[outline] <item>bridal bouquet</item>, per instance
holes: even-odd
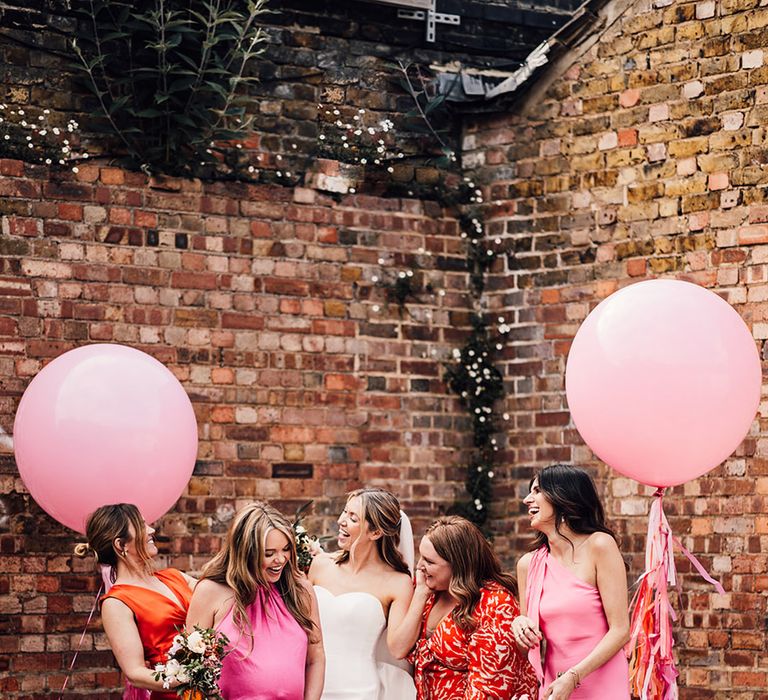
[[[211,698],[221,700],[218,683],[221,672],[223,658],[228,653],[226,647],[229,641],[225,635],[213,629],[202,629],[196,626],[192,632],[181,631],[175,637],[167,655],[167,663],[155,665],[155,680],[161,681],[166,689],[170,688],[172,683],[178,683],[174,689],[179,696],[184,695],[190,698]]]
[[[308,501],[297,510],[292,525],[296,542],[297,564],[300,570],[306,573],[309,569],[313,559],[322,549],[322,544],[318,538],[309,534],[305,527],[301,524],[305,513],[312,505],[312,501]]]

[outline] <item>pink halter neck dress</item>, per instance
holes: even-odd
[[[228,636],[230,653],[224,658],[219,684],[222,697],[226,700],[303,700],[308,641],[307,634],[289,611],[276,586],[272,585],[269,589],[259,591],[253,603],[245,610],[250,626],[241,631],[234,622],[231,609],[218,626],[218,630]]]

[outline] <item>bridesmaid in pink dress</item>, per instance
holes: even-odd
[[[630,700],[628,664],[623,648],[629,638],[628,599],[625,566],[612,531],[605,525],[603,509],[591,478],[584,470],[565,465],[554,465],[544,469],[532,480],[529,494],[525,499],[532,528],[537,531],[535,550],[523,556],[518,564],[521,615],[513,621],[513,632],[518,645],[529,652],[528,656],[541,681],[540,700]],[[546,648],[542,658],[542,640]]]
[[[228,534],[225,546],[206,566],[192,598],[187,617],[187,629],[215,627],[229,638],[229,651],[223,662],[219,685],[223,700],[319,700],[322,692],[325,664],[317,603],[312,585],[298,572],[293,531],[287,520],[275,508],[256,502],[245,507],[237,514]]]

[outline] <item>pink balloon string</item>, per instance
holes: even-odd
[[[102,582],[97,593],[92,607],[63,684],[58,700],[62,700],[62,695],[66,688],[89,625],[95,612],[97,606],[102,593],[107,594],[113,585],[112,578],[112,568],[105,565],[99,566]],[[126,681],[125,688],[122,696],[123,700],[149,700],[150,694],[148,690],[137,688],[130,683]]]
[[[59,696],[59,700],[61,700],[70,678],[78,655],[81,648],[90,623],[97,607],[101,594],[105,587],[103,583],[99,587],[85,625],[71,662],[62,686]]]
[[[672,624],[677,618],[669,599],[669,587],[677,586],[677,574],[674,561],[674,545],[677,544],[701,576],[715,587],[720,594],[725,593],[722,585],[712,578],[695,556],[683,546],[680,540],[673,536],[663,509],[664,488],[659,488],[655,493],[650,512],[646,550],[645,571],[638,579],[636,592],[630,606],[630,640],[627,646],[627,652],[630,659],[630,677],[632,692],[643,700],[678,700],[677,678],[678,674],[674,661]]]

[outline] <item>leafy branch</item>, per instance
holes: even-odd
[[[393,67],[400,73],[399,84],[409,94],[413,101],[414,108],[407,113],[407,117],[418,118],[427,131],[438,143],[446,161],[455,162],[456,158],[455,150],[447,143],[443,136],[446,132],[436,128],[430,116],[443,105],[446,98],[446,94],[437,94],[432,88],[430,82],[424,74],[420,66],[400,61]]]
[[[94,116],[100,119],[105,131],[117,137],[128,163],[148,171],[179,175],[231,172],[239,166],[238,145],[231,141],[243,137],[252,125],[246,117],[247,86],[255,80],[249,68],[262,51],[266,36],[258,21],[266,11],[266,0],[210,0],[200,3],[189,0],[155,0],[137,5],[123,0],[80,0],[75,10],[81,21],[71,44],[77,67],[85,79],[86,88],[96,97]]]

